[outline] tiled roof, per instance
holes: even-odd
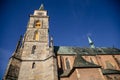
[[[82,58],[83,57],[79,54],[77,54],[74,62],[73,68],[71,70],[69,69],[64,71],[60,76],[61,77],[66,77],[70,75],[74,70],[76,68],[101,68],[101,66],[88,62]]]
[[[85,48],[77,47],[63,46],[54,46],[54,49],[55,53],[60,54],[82,54],[80,55],[85,54],[85,55],[90,54],[94,54],[92,55],[101,54],[120,54],[120,49],[114,48],[104,48],[106,47],[102,48]]]
[[[116,70],[108,69],[102,69],[102,72],[104,75],[109,74],[120,74],[120,70]]]
[[[83,57],[79,54],[78,53],[75,59],[73,67],[84,68],[99,68],[102,67],[93,63],[91,63],[82,58]]]

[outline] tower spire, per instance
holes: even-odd
[[[88,35],[88,40],[90,47],[91,48],[95,48],[94,44],[90,37]]]
[[[44,5],[42,3],[39,9],[40,10],[44,10]]]

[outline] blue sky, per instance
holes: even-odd
[[[47,11],[48,9],[48,14],[50,17],[50,35],[53,35],[54,39],[54,43],[55,45],[64,46],[74,46],[87,47],[89,46],[87,38],[87,35],[91,37],[94,42],[96,47],[115,47],[120,48],[120,4],[119,0],[0,0],[0,16],[1,14],[0,21],[0,37],[1,35],[0,42],[0,65],[1,63],[0,70],[0,80],[3,75],[5,71],[9,58],[12,54],[15,49],[18,40],[20,35],[25,33],[30,14],[33,14],[34,10],[39,9],[41,3],[44,3],[44,6]]]

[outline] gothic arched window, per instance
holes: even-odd
[[[32,67],[32,69],[35,68],[35,62],[33,62]]]
[[[39,34],[37,30],[36,32],[35,30],[33,39],[38,41],[39,39]]]
[[[70,69],[70,63],[67,57],[66,60],[66,68],[69,69]]]
[[[32,48],[32,53],[30,54],[34,54],[35,52],[36,47],[35,44]]]
[[[35,28],[41,28],[41,23],[38,19],[35,23]]]
[[[90,59],[91,63],[94,63],[93,59],[90,57]]]

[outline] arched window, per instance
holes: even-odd
[[[94,63],[93,59],[90,57],[90,59],[91,63]]]
[[[69,69],[70,69],[70,63],[67,57],[66,60],[66,68]]]
[[[114,69],[116,68],[112,65],[114,64],[112,64],[108,61],[105,62],[106,64],[107,69]]]
[[[41,28],[41,23],[38,19],[35,23],[35,28]]]
[[[35,52],[36,47],[35,44],[32,48],[32,53],[30,54],[34,54]]]
[[[36,32],[35,30],[33,39],[38,41],[39,39],[39,34],[37,30]]]
[[[32,67],[32,69],[35,68],[35,62],[33,62]]]

